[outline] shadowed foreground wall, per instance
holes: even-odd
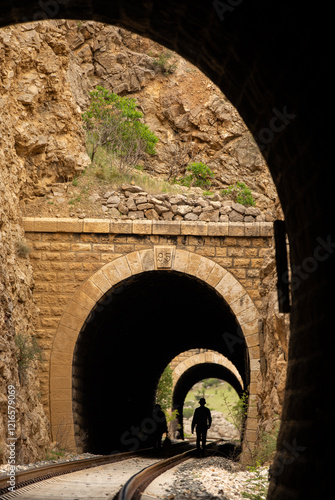
[[[333,231],[334,209],[328,204],[332,197],[332,187],[328,177],[333,158],[332,113],[331,107],[333,92],[330,75],[333,45],[330,7],[265,1],[236,2],[178,1],[129,1],[115,2],[68,1],[44,3],[31,1],[23,2],[13,1],[3,3],[0,18],[2,25],[49,17],[96,20],[119,25],[149,37],[178,52],[199,67],[219,86],[237,109],[261,146],[276,185],[285,216],[291,251],[291,266],[296,278],[293,290],[288,374],[282,426],[279,438],[276,466],[269,493],[270,499],[324,498],[333,480],[328,440],[318,440],[319,429],[330,430],[334,420],[329,397],[322,392],[324,381],[333,379],[333,313],[334,239]]]

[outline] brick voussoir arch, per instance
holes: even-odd
[[[231,372],[233,376],[237,379],[243,390],[243,381],[237,369],[229,359],[224,356],[220,353],[215,351],[210,350],[201,353],[189,355],[185,360],[179,361],[172,371],[173,385],[173,390],[181,376],[191,368],[197,365],[205,363],[216,364],[222,366]],[[179,356],[177,356],[174,360],[177,360]],[[182,354],[188,354],[187,353],[180,353]]]
[[[72,413],[72,369],[73,355],[77,339],[83,327],[88,320],[95,305],[112,287],[129,277],[141,273],[160,269],[157,259],[160,247],[150,249],[132,252],[107,264],[90,276],[76,292],[68,303],[60,320],[53,343],[50,361],[50,417],[53,439],[56,440],[59,433],[66,437],[68,446],[75,449],[75,437]],[[256,381],[259,367],[259,357],[258,342],[255,343],[255,337],[258,332],[258,310],[244,288],[232,274],[212,260],[189,251],[170,246],[164,248],[170,251],[171,259],[167,270],[176,271],[193,276],[205,282],[214,288],[230,306],[236,317],[246,341],[251,362],[251,381]],[[231,332],[232,336],[238,332]]]

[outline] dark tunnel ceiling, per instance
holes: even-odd
[[[162,271],[153,271],[141,274],[124,281],[109,292],[100,302],[94,315],[93,321],[86,326],[85,337],[89,335],[95,348],[103,342],[108,353],[112,352],[127,353],[128,363],[138,361],[140,353],[142,359],[159,366],[157,376],[176,355],[193,348],[205,348],[215,350],[226,356],[237,368],[245,382],[245,343],[238,342],[232,347],[226,344],[224,335],[225,331],[235,336],[239,330],[236,320],[229,307],[213,288],[198,279],[181,273]],[[159,362],[155,361],[159,354]]]
[[[231,353],[221,334],[227,331],[235,334],[237,330],[237,323],[229,307],[213,288],[195,278],[181,273],[162,271],[151,271],[131,277],[112,289],[98,304],[89,321],[79,336],[75,351],[75,361],[85,385],[85,396],[82,402],[84,415],[86,414],[86,429],[92,439],[90,448],[92,452],[109,452],[94,429],[99,428],[105,436],[111,434],[111,428],[126,429],[136,421],[140,421],[150,412],[154,402],[157,383],[164,369],[176,355],[193,348],[205,348],[220,352],[232,361],[240,373],[244,384],[248,386],[248,356],[245,342],[237,343]],[[97,415],[95,400],[104,401],[106,413]],[[115,406],[120,410],[113,414]]]

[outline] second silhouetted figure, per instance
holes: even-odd
[[[206,402],[204,398],[201,398],[199,401],[200,406],[197,408],[195,410],[191,426],[192,432],[193,433],[196,426],[196,431],[197,439],[196,443],[198,452],[202,452],[203,456],[205,452],[206,443],[207,431],[210,427],[212,422],[212,419],[210,411],[207,407],[205,407]],[[200,444],[202,444],[202,451],[200,445]]]

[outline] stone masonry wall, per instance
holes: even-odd
[[[44,362],[41,373],[42,395],[43,404],[48,412],[49,378],[49,364],[53,339],[65,307],[75,292],[90,276],[104,265],[127,253],[151,248],[155,245],[172,244],[178,247],[211,259],[230,271],[246,290],[258,308],[262,307],[259,293],[260,275],[264,255],[271,244],[272,223],[213,223],[177,221],[116,221],[87,219],[83,220],[26,218],[24,223],[26,232],[25,236],[32,250],[30,256],[35,278],[34,298],[40,311],[36,329],[36,334],[44,353]]]

